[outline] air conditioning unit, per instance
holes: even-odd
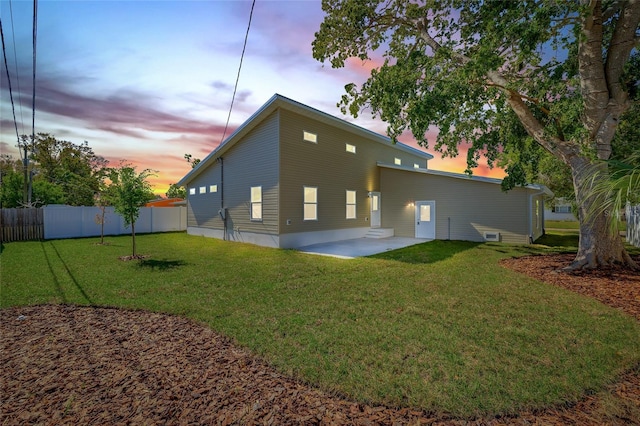
[[[500,233],[498,232],[484,232],[484,240],[490,242],[499,242],[500,240]]]

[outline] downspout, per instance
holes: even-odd
[[[226,240],[227,232],[227,215],[224,209],[224,165],[223,158],[219,156],[218,161],[221,167],[220,170],[221,181],[220,182],[221,206],[222,217],[223,223],[223,240]]]

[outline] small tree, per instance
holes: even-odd
[[[171,183],[166,193],[167,198],[186,198],[186,189],[173,183]]]
[[[100,213],[96,214],[94,219],[95,223],[101,226],[101,237],[100,244],[104,246],[104,225],[106,222],[106,208],[109,203],[107,196],[103,196],[99,191],[94,196],[95,205],[100,209]]]
[[[131,226],[132,236],[132,258],[136,258],[135,223],[139,216],[139,209],[146,203],[154,198],[151,186],[146,180],[151,176],[155,176],[155,171],[147,168],[138,174],[135,167],[127,163],[121,162],[120,166],[110,170],[109,177],[111,184],[109,187],[110,196],[110,200],[114,207],[115,211],[123,217],[126,226]]]

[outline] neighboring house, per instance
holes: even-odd
[[[501,191],[500,180],[428,170],[428,162],[432,155],[400,143],[395,144],[388,138],[282,96],[276,94],[219,146],[177,183],[187,188],[187,233],[274,247],[294,248],[317,243],[364,237],[404,236],[429,239],[490,240],[529,244],[543,234],[544,195],[551,192],[543,186],[530,185],[505,192]]]
[[[562,221],[578,221],[574,213],[573,214],[571,203],[563,198],[556,198],[553,206],[549,207],[545,210],[545,220]]]
[[[183,205],[187,205],[186,204],[185,200],[181,198],[163,198],[157,199],[146,203],[144,207],[175,207]]]

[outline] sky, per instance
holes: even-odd
[[[182,0],[178,1],[38,0],[37,7],[35,132],[51,133],[57,138],[79,144],[86,141],[96,154],[105,158],[115,167],[123,159],[140,170],[149,168],[158,172],[150,181],[156,193],[163,195],[171,183],[175,183],[191,169],[183,154],[202,159],[222,142],[228,117],[227,137],[276,93],[384,135],[387,125],[368,112],[356,118],[342,115],[337,105],[348,83],[362,84],[380,61],[349,60],[344,68],[334,69],[313,59],[311,44],[324,16],[319,0],[276,1],[256,0],[234,103],[229,115],[251,9],[251,1]],[[0,12],[18,133],[31,135],[33,60],[33,0],[0,0]],[[0,105],[0,152],[19,158],[16,134],[6,73],[3,60]],[[462,145],[459,157],[442,159],[439,153],[420,147],[409,133],[398,140],[435,155],[428,168],[463,173],[466,167],[466,151]],[[473,173],[481,176],[504,177],[502,169],[490,169],[482,162]],[[437,129],[428,137],[433,147]]]

